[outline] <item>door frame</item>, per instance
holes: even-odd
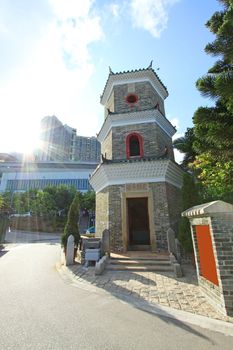
[[[148,201],[148,197],[139,197],[134,198],[126,198],[127,208],[128,234],[128,238],[129,246],[138,246],[145,245],[150,246],[150,237],[149,220]],[[144,244],[143,242],[139,243],[135,243],[134,238],[134,236],[132,232],[134,227],[134,229],[138,230],[137,224],[135,227],[135,218],[133,213],[131,209],[129,209],[133,207],[132,206],[139,211],[137,215],[142,215],[139,225],[140,226],[139,230],[141,231],[140,235],[140,239],[143,240],[144,238]],[[136,241],[139,238],[137,237]]]
[[[128,198],[147,198],[148,202],[148,211],[149,227],[150,241],[151,251],[154,252],[156,251],[156,236],[154,220],[154,209],[152,193],[148,191],[127,191],[121,193],[121,199],[122,221],[122,232],[123,246],[124,252],[127,252],[129,244],[128,216],[127,199]]]

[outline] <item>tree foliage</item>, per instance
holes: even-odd
[[[182,211],[183,211],[199,203],[199,199],[197,186],[193,178],[190,174],[186,173],[183,177],[182,196]],[[183,217],[182,217],[180,222],[178,236],[179,241],[187,252],[191,252],[193,251],[193,247],[191,233],[189,220],[187,218]]]
[[[70,205],[76,193],[76,189],[73,187],[69,187],[62,185],[60,186],[49,186],[44,188],[43,190],[39,189],[32,189],[28,191],[24,192],[18,192],[10,194],[6,192],[4,195],[7,199],[6,201],[8,202],[14,212],[23,213],[30,211],[32,211],[34,215],[56,216],[61,209],[65,215],[67,215]]]
[[[94,191],[89,191],[83,194],[82,193],[81,203],[83,210],[85,207],[88,211],[93,212],[95,211],[95,200],[96,196]]]
[[[182,153],[184,153],[184,156],[182,164],[186,170],[187,168],[188,170],[189,164],[193,163],[197,154],[197,153],[194,149],[193,144],[195,140],[194,131],[194,129],[192,128],[187,128],[187,131],[186,131],[184,136],[179,138],[175,139],[173,143],[174,147],[180,151]]]
[[[2,208],[4,203],[4,199],[1,193],[0,194],[0,210]]]
[[[233,160],[233,0],[220,0],[223,5],[223,10],[214,13],[206,25],[209,30],[216,36],[215,40],[211,43],[207,44],[205,50],[210,55],[219,57],[215,64],[211,67],[206,75],[198,80],[196,86],[203,95],[214,99],[215,103],[214,107],[202,107],[198,108],[194,115],[193,119],[194,127],[185,133],[185,137],[174,141],[174,147],[185,154],[183,164],[186,168],[190,168],[203,184],[204,188],[202,192],[206,198],[227,200],[233,203],[233,176],[232,172]]]
[[[206,45],[205,51],[212,56],[220,56],[220,58],[213,67],[209,69],[208,74],[197,81],[197,87],[201,92],[205,96],[218,99],[222,97],[229,111],[233,112],[233,95],[232,91],[233,81],[233,4],[232,0],[227,1],[220,1],[223,3],[224,7],[223,11],[219,11],[214,14],[206,24],[207,27],[216,37],[213,42]]]
[[[67,244],[68,237],[72,234],[74,237],[74,241],[76,246],[77,246],[80,240],[79,228],[78,224],[80,207],[80,193],[76,193],[76,194],[71,204],[69,209],[67,222],[65,226],[64,232],[61,238],[62,245],[66,248]]]

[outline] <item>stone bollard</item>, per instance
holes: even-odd
[[[167,235],[168,249],[169,253],[172,253],[176,258],[177,256],[177,252],[175,238],[175,233],[170,227],[167,231]]]
[[[110,256],[110,234],[108,229],[105,229],[102,234],[101,243],[101,249],[102,257],[104,254],[108,254],[106,255]]]
[[[108,258],[108,256],[107,255],[103,256],[97,263],[96,261],[95,268],[95,275],[99,275],[102,274],[107,264]]]
[[[67,242],[66,253],[66,263],[67,267],[69,265],[73,265],[74,261],[74,236],[72,235],[71,234],[68,238]]]
[[[183,277],[183,273],[181,267],[182,266],[178,263],[174,263],[173,265],[174,273],[177,278],[179,278]]]

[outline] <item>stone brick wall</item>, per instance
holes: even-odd
[[[178,233],[179,225],[180,219],[181,221],[182,204],[182,200],[181,189],[178,188],[169,183],[166,183],[166,191],[168,202],[168,209],[170,222],[170,226],[174,231],[177,235]]]
[[[123,251],[122,230],[121,203],[121,192],[125,186],[123,185],[121,186],[110,186],[106,188],[100,192],[96,194],[96,236],[101,237],[104,229],[109,229],[110,235],[110,244],[111,250],[116,251]]]
[[[101,144],[101,153],[104,157],[105,155],[107,159],[112,159],[112,129],[108,134],[104,141]]]
[[[149,82],[139,82],[134,84],[134,88],[132,90],[132,84],[125,84],[119,85],[114,87],[114,104],[111,104],[112,106],[114,105],[114,113],[122,113],[126,112],[137,111],[154,108],[158,102],[159,103],[160,109],[163,114],[165,114],[164,105],[164,101],[157,93]],[[139,99],[137,103],[133,106],[128,104],[125,100],[125,98],[129,93],[133,93],[138,95]]]
[[[108,225],[109,219],[109,195],[108,190],[107,188],[97,193],[96,196],[96,237],[101,237],[104,229],[108,229],[109,227],[109,223]]]
[[[44,232],[55,233],[62,232],[64,231],[64,227],[66,223],[66,219],[62,220],[55,218],[44,217],[36,216],[33,216],[29,217],[12,217],[10,220],[10,226],[11,230],[19,230],[37,232]]]
[[[118,185],[114,186],[109,186],[109,221],[110,241],[110,245],[112,250],[117,251],[123,251],[123,244],[122,225],[122,221],[121,200],[121,193],[124,189],[125,185],[121,185],[117,186]]]
[[[178,227],[178,223],[180,218],[181,210],[181,191],[173,185],[166,183],[160,183],[151,183],[150,188],[153,193],[154,207],[155,212],[154,214],[155,232],[156,236],[157,248],[162,251],[167,251],[167,231],[170,226],[177,234]]]
[[[211,228],[214,240],[213,239],[213,244],[214,252],[217,263],[217,273],[221,282],[222,287],[222,291],[224,296],[225,309],[227,310],[228,315],[233,316],[233,215],[229,216],[230,215],[223,217],[211,217]]]
[[[114,90],[111,94],[111,96],[109,98],[105,107],[105,119],[108,115],[108,110],[112,112],[114,112]]]
[[[100,237],[104,229],[108,228],[110,232],[110,240],[111,250],[116,251],[123,251],[124,249],[122,227],[122,210],[121,206],[122,202],[121,198],[121,194],[126,191],[129,193],[131,188],[135,195],[135,185],[139,192],[147,186],[148,190],[153,194],[153,205],[154,209],[153,218],[156,231],[151,234],[156,236],[157,249],[160,251],[167,251],[167,231],[169,227],[175,228],[176,225],[180,216],[179,189],[177,189],[172,185],[165,183],[150,183],[148,184],[133,184],[109,186],[97,194],[96,201],[96,226],[97,236]]]
[[[223,216],[218,215],[213,217],[193,218],[190,220],[192,225],[192,235],[197,266],[197,272],[199,284],[204,294],[212,305],[216,308],[222,311],[229,316],[233,317],[233,214]],[[217,273],[219,285],[216,285],[202,276],[201,266],[200,265],[200,259],[196,235],[196,225],[209,225]]]
[[[172,144],[172,139],[155,123],[147,123],[143,124],[138,124],[126,126],[112,127],[112,159],[126,159],[126,138],[129,133],[136,132],[140,133],[144,140],[144,156],[161,156],[165,150],[165,146],[168,147],[169,158],[173,160],[174,156]]]
[[[204,294],[208,299],[211,304],[215,307],[217,306],[215,305],[219,305],[218,309],[222,309],[224,306],[223,298],[221,296],[221,288],[218,286],[209,281],[205,278],[201,276],[200,258],[199,253],[196,234],[196,227],[194,224],[191,228],[192,230],[192,235],[196,260],[197,267],[196,265],[198,281],[200,287]],[[204,225],[208,225],[210,224],[209,220],[204,219],[200,219],[200,223]]]

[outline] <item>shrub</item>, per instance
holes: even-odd
[[[7,216],[0,213],[0,243],[3,243],[5,239],[5,237],[6,231],[9,225],[9,220]]]
[[[78,222],[79,218],[80,200],[80,195],[81,194],[77,193],[74,198],[71,204],[69,209],[67,221],[65,226],[63,236],[62,234],[61,240],[62,246],[66,249],[68,237],[72,234],[74,237],[74,242],[76,247],[77,247],[80,240],[79,227]]]
[[[187,173],[183,176],[182,198],[182,207],[183,211],[190,208],[191,207],[198,204],[199,200],[198,195],[198,190],[196,185],[192,177],[192,176]],[[179,229],[178,238],[185,251],[189,252],[193,252],[193,246],[189,221],[187,218],[182,217],[179,225]]]

